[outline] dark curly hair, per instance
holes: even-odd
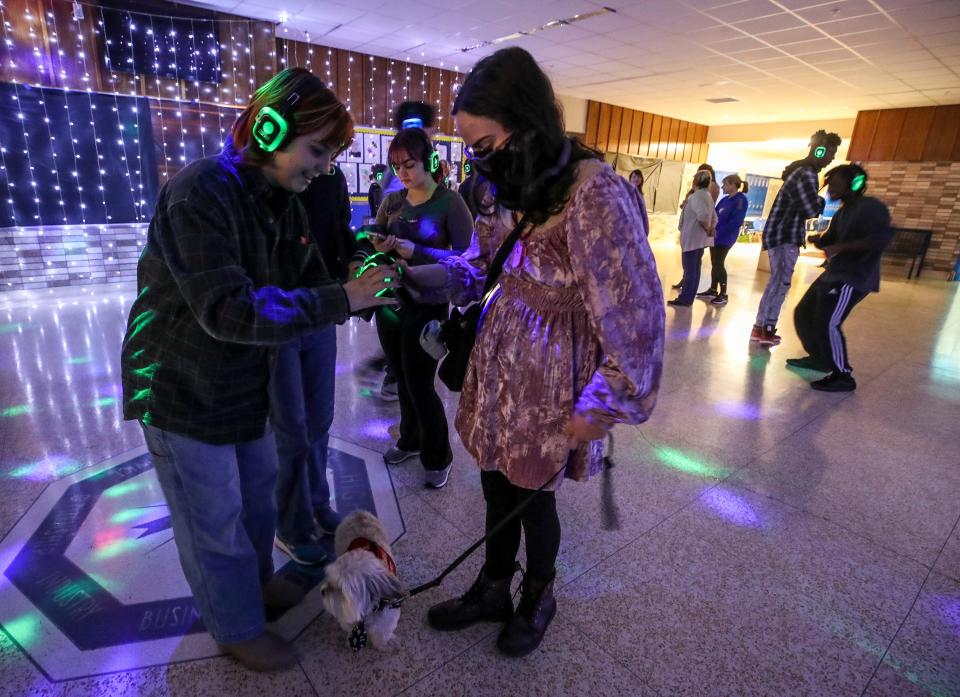
[[[520,166],[517,171],[506,173],[508,177],[523,188],[519,208],[532,224],[541,224],[564,208],[577,175],[577,162],[588,159],[602,159],[602,154],[566,136],[562,113],[549,79],[529,52],[518,46],[499,50],[478,62],[463,83],[452,108],[453,115],[463,112],[492,119],[502,125],[511,135],[508,147],[518,150]],[[557,165],[568,141],[570,144],[570,157],[566,163],[550,176],[543,177],[543,173]]]

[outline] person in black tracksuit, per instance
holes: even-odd
[[[877,199],[865,195],[867,174],[859,165],[849,164],[834,168],[825,177],[831,199],[842,201],[842,206],[832,219],[829,228],[821,235],[812,235],[807,239],[825,252],[828,261],[826,269],[809,288],[795,309],[795,327],[808,356],[786,360],[789,366],[827,372],[827,376],[810,384],[816,390],[837,392],[854,390],[856,386],[847,354],[846,342],[840,327],[853,307],[870,293],[879,291],[880,261],[883,251],[894,237],[888,207]]]

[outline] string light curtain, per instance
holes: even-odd
[[[449,87],[462,76],[397,59],[378,58],[320,45],[289,39],[292,26],[235,17],[155,0],[68,3],[62,0],[0,0],[0,129],[0,227],[76,224],[145,223],[151,217],[159,187],[192,159],[213,155],[222,148],[234,119],[256,89],[287,61],[312,69],[343,99],[359,125],[391,127],[393,110],[402,99],[420,99],[438,105],[444,130],[449,129]]]

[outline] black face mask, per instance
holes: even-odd
[[[509,140],[504,147],[490,152],[483,156],[472,160],[476,171],[495,185],[495,198],[497,203],[511,210],[520,210],[522,195],[524,186],[527,182],[524,173],[523,154],[513,147]]]

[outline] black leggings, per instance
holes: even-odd
[[[725,268],[725,259],[732,246],[714,246],[710,248],[711,268],[711,283],[710,288],[717,291],[721,294],[726,294],[727,286],[727,272]]]
[[[438,362],[423,350],[419,342],[422,328],[432,319],[445,320],[448,315],[448,305],[408,305],[397,311],[386,308],[378,312],[376,321],[379,338],[391,371],[398,381],[400,417],[398,448],[410,451],[420,451],[421,462],[426,470],[442,470],[453,460],[449,442],[448,427],[443,404],[435,390],[435,378]]]
[[[498,579],[512,575],[519,547],[522,527],[525,535],[528,573],[535,578],[545,580],[552,578],[559,549],[561,532],[559,519],[557,514],[555,493],[551,491],[542,491],[535,494],[533,499],[520,514],[485,543],[486,560],[485,571],[491,578]],[[512,484],[503,473],[496,471],[481,471],[481,482],[486,504],[486,528],[488,532],[533,492]]]

